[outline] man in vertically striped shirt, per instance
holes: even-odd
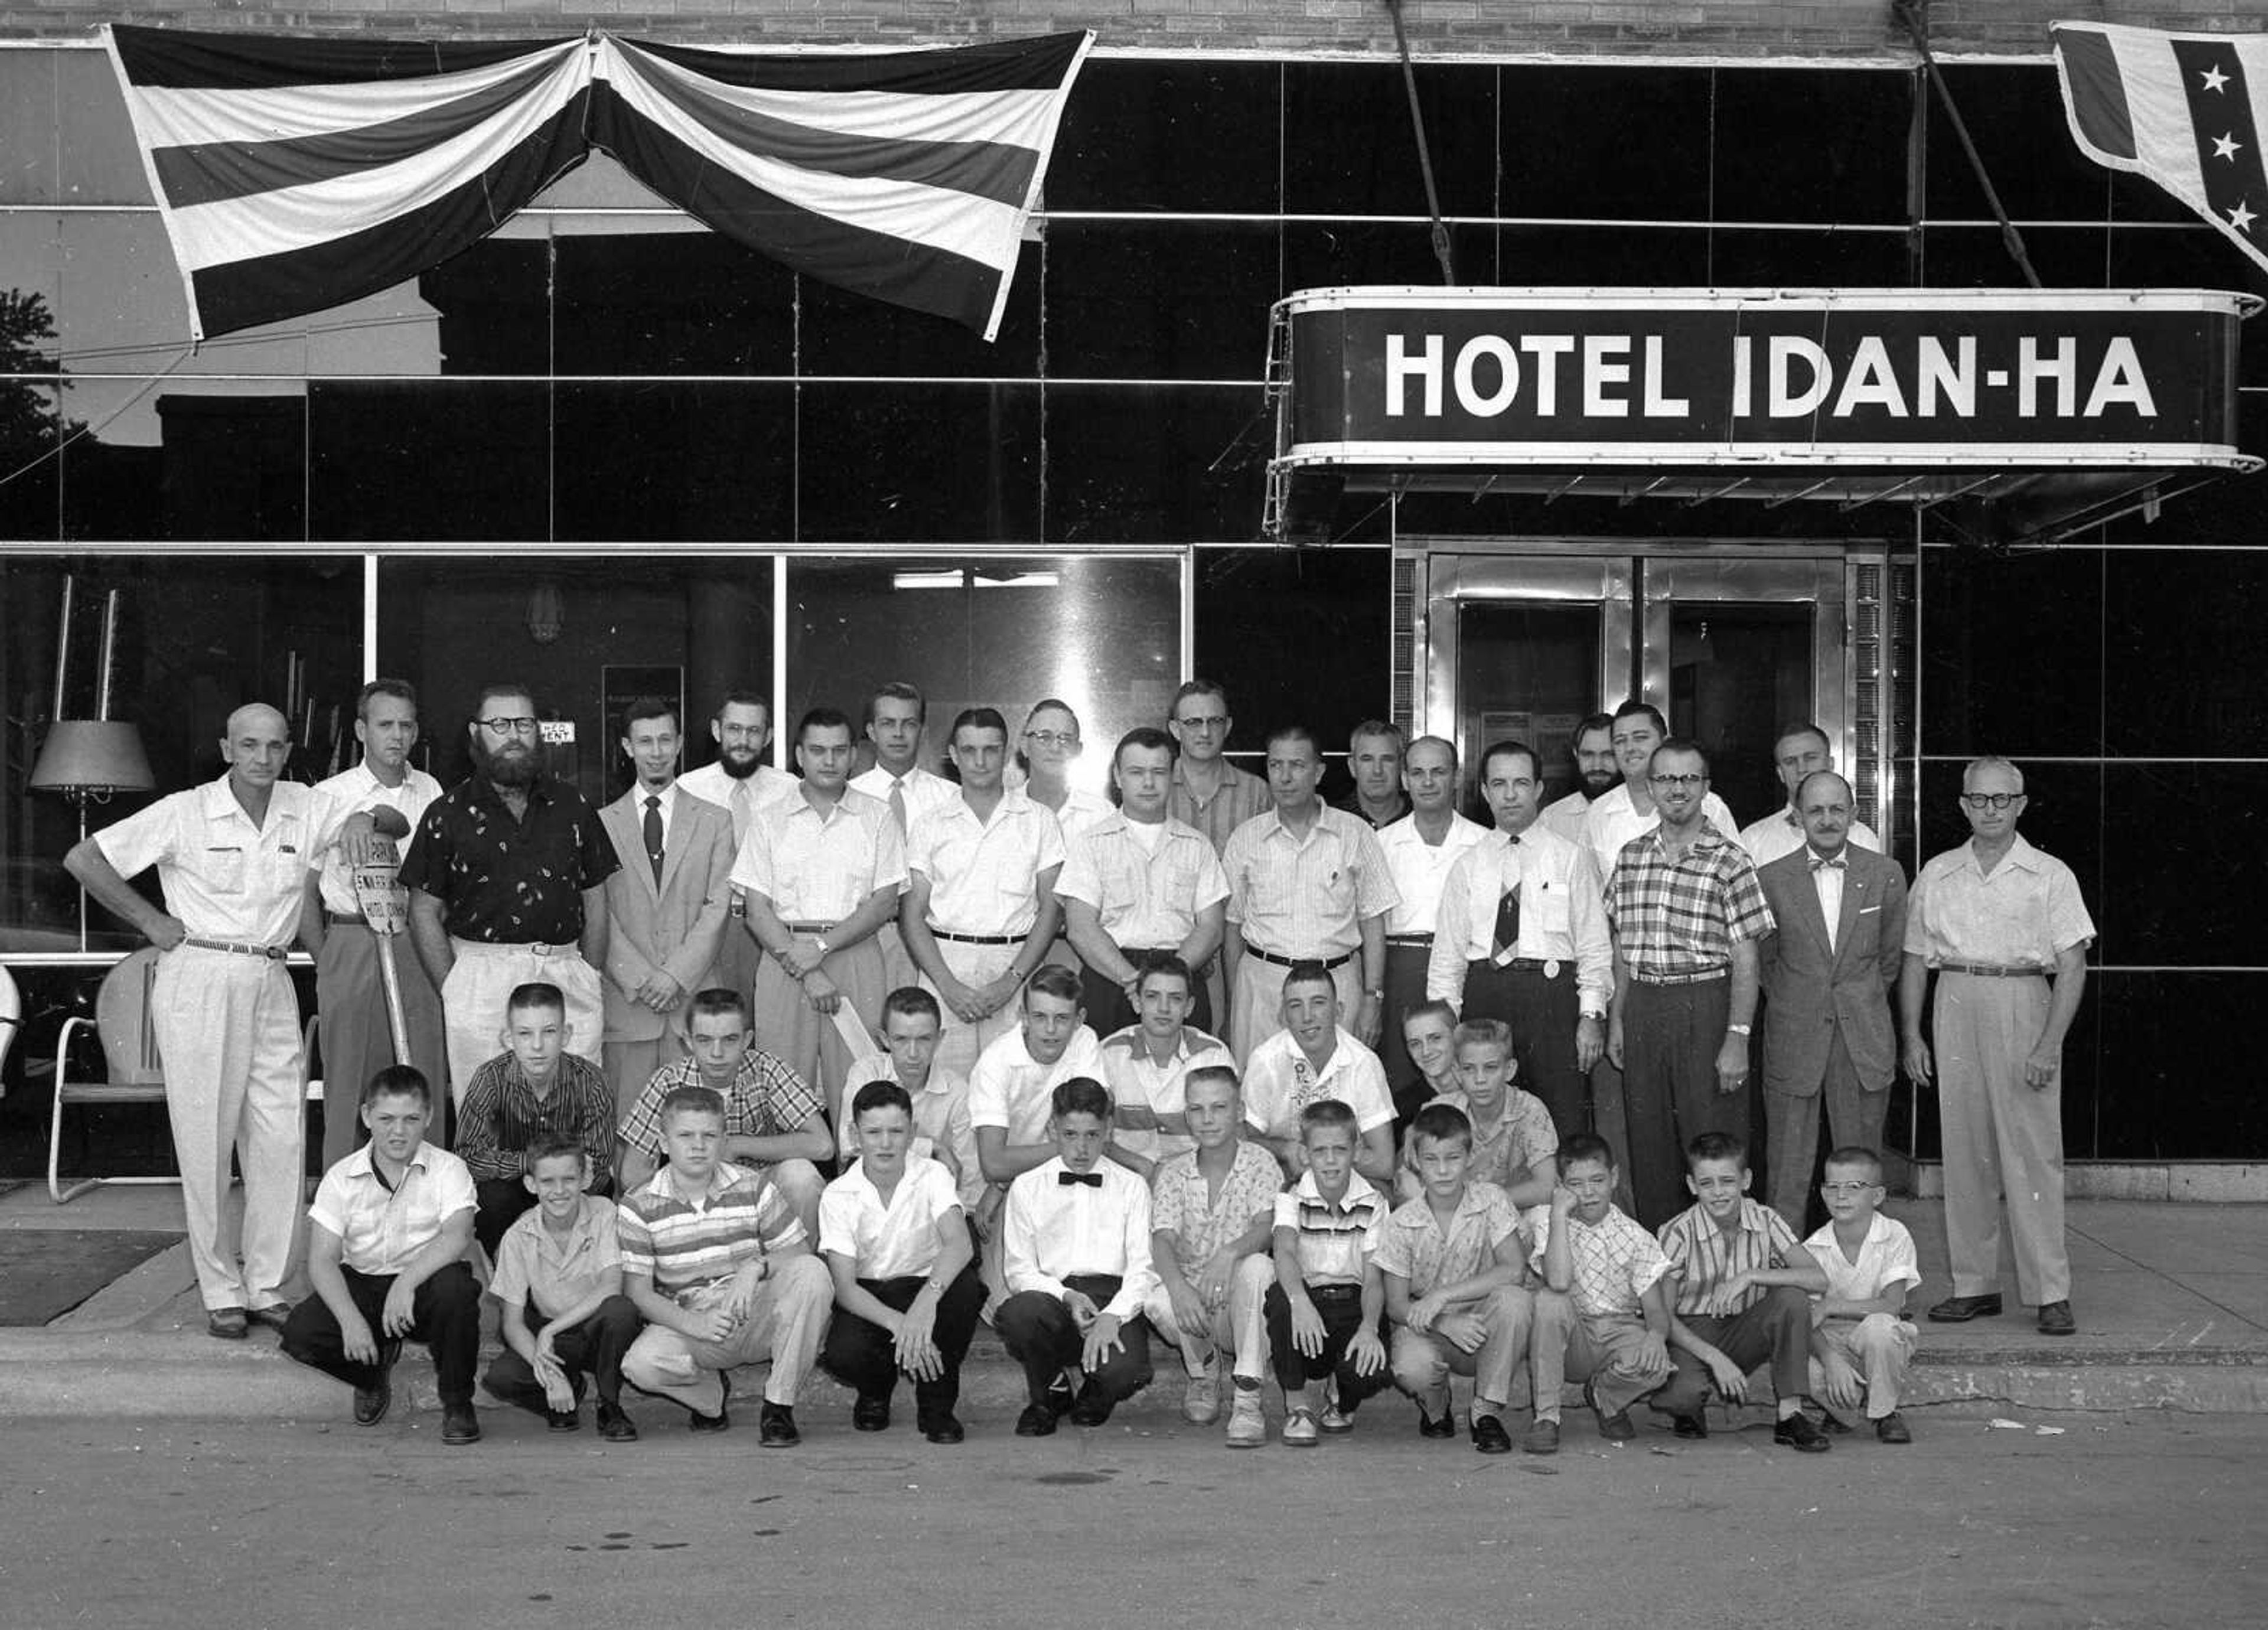
[[[623,1375],[632,1386],[683,1404],[694,1431],[718,1432],[729,1427],[730,1368],[770,1361],[760,1418],[760,1445],[778,1448],[799,1442],[792,1405],[821,1342],[832,1299],[831,1279],[792,1209],[768,1177],[722,1162],[725,1111],[720,1096],[705,1087],[672,1089],[659,1108],[669,1163],[622,1200],[619,1232],[624,1292],[649,1323],[623,1360]]]
[[[1648,778],[1660,824],[1622,845],[1607,885],[1607,906],[1616,951],[1616,991],[1609,1024],[1609,1057],[1624,1073],[1629,1176],[1639,1221],[1657,1228],[1681,1207],[1682,1143],[1705,1132],[1721,1132],[1747,1145],[1749,1039],[1758,988],[1758,944],[1775,925],[1747,854],[1705,815],[1710,770],[1705,753],[1693,742],[1671,740],[1654,750]]]

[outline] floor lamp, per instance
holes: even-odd
[[[112,720],[58,720],[52,726],[42,746],[28,784],[32,790],[58,793],[70,801],[77,811],[79,841],[88,836],[88,804],[107,804],[115,793],[151,791],[156,785],[135,724]],[[79,889],[79,951],[88,951],[86,893]]]

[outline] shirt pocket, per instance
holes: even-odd
[[[210,846],[195,852],[188,869],[205,890],[217,896],[239,896],[246,892],[252,862],[247,853],[241,846]]]
[[[1547,880],[1533,889],[1522,889],[1521,900],[1523,922],[1532,909],[1535,926],[1543,933],[1565,935],[1570,933],[1571,894],[1569,888],[1559,880]]]

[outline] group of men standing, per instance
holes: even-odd
[[[910,685],[882,686],[859,720],[822,706],[797,723],[792,776],[764,763],[772,724],[762,696],[728,694],[709,720],[716,762],[680,776],[684,726],[672,703],[637,703],[620,723],[634,785],[602,809],[546,769],[537,700],[514,683],[483,688],[467,728],[473,772],[446,792],[409,762],[420,727],[414,690],[379,679],[359,699],[360,764],[312,788],[281,781],[289,727],[275,709],[247,704],[227,721],[222,780],[162,800],[73,850],[72,873],[161,949],[151,1018],[165,1060],[198,1277],[215,1335],[279,1322],[301,1170],[298,1010],[282,958],[295,937],[315,954],[325,1072],[341,1095],[395,1062],[463,1089],[497,1046],[511,991],[540,981],[563,993],[567,1048],[603,1067],[622,1107],[684,1050],[688,999],[718,985],[747,996],[762,1046],[819,1088],[838,1129],[853,1060],[880,1029],[886,993],[917,981],[943,1011],[937,1064],[958,1077],[1019,1020],[1019,993],[1044,962],[1072,966],[1097,1031],[1139,1028],[1145,961],[1167,952],[1195,971],[1186,1022],[1243,1069],[1285,1022],[1288,970],[1318,963],[1334,985],[1326,1043],[1381,1054],[1384,1076],[1418,1099],[1439,1088],[1404,1047],[1403,1019],[1432,1004],[1511,1028],[1521,1086],[1543,1099],[1565,1134],[1594,1127],[1624,1149],[1637,1215],[1652,1228],[1683,1206],[1683,1145],[1712,1130],[1745,1137],[1759,992],[1771,1200],[1800,1228],[1824,1108],[1835,1142],[1877,1147],[1896,1065],[1941,1091],[1955,1293],[1933,1317],[1997,1313],[1999,1202],[2008,1205],[2021,1290],[2047,1331],[2072,1328],[2062,1238],[2058,1063],[2093,931],[2069,871],[2017,837],[2022,777],[2004,760],[1979,759],[1963,777],[1971,842],[1927,863],[1911,891],[1862,822],[1816,726],[1790,726],[1774,749],[1788,805],[1742,830],[1709,788],[1709,760],[1642,701],[1583,720],[1567,745],[1580,788],[1545,808],[1545,763],[1533,745],[1491,743],[1476,769],[1490,827],[1459,814],[1457,749],[1370,721],[1349,742],[1355,794],[1340,808],[1320,800],[1324,755],[1312,731],[1292,725],[1267,737],[1264,778],[1225,756],[1234,719],[1221,686],[1183,684],[1164,725],[1128,732],[1111,756],[1115,806],[1066,788],[1059,770],[1080,749],[1077,716],[1056,700],[1034,707],[1015,750],[997,710],[964,709],[945,734],[950,780],[920,765],[926,704]],[[390,1025],[353,874],[393,867],[408,893],[411,956],[398,957],[404,1035]],[[1330,1093],[1333,1065],[1282,1047],[1291,1111]],[[220,1213],[233,1142],[247,1185],[240,1270]],[[326,1165],[353,1147],[354,1117],[327,1117]],[[164,911],[124,881],[155,864]],[[1940,977],[1934,1046],[1922,1038],[1931,973]],[[861,732],[875,762],[852,774]]]

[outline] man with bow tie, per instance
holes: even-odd
[[[1757,877],[1776,926],[1761,948],[1770,1204],[1802,1234],[1824,1098],[1831,1145],[1880,1149],[1889,1093],[1897,1062],[1897,1040],[1889,1000],[1901,974],[1907,889],[1898,864],[1854,842],[1853,795],[1848,782],[1830,770],[1805,775],[1795,792],[1795,807],[1806,835],[1804,845],[1758,868]]]

